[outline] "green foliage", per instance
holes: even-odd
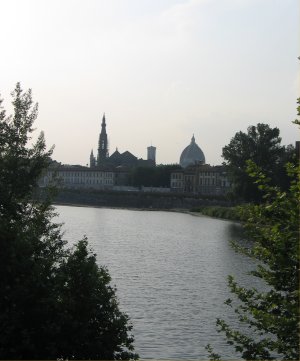
[[[178,169],[178,165],[159,165],[155,167],[138,167],[134,168],[132,172],[131,177],[132,186],[136,186],[138,187],[142,186],[149,187],[170,187],[170,174],[174,169]]]
[[[217,354],[213,352],[213,349],[211,345],[209,344],[208,343],[205,347],[206,351],[207,350],[210,357],[210,360],[215,361],[221,360],[221,357]]]
[[[99,268],[96,263],[96,256],[87,250],[87,240],[85,239],[77,244],[74,252],[69,255],[69,256],[61,266],[58,278],[59,302],[57,310],[57,323],[63,321],[61,324],[61,333],[65,338],[56,340],[60,347],[59,354],[66,355],[75,355],[79,359],[129,359],[135,357],[132,344],[133,338],[128,336],[127,332],[131,330],[131,326],[127,326],[128,321],[128,317],[119,310],[114,288],[110,287],[110,276],[105,268]]]
[[[213,206],[202,206],[204,207],[200,207],[190,210],[193,212],[198,212],[204,215],[206,215],[211,217],[215,217],[224,219],[240,221],[239,208],[237,207],[233,207]]]
[[[271,128],[266,124],[257,124],[257,126],[252,126],[248,127],[247,133],[237,132],[228,145],[224,147],[222,156],[225,159],[229,175],[233,183],[235,194],[244,200],[258,202],[262,201],[262,193],[256,186],[247,172],[247,161],[250,160],[259,166],[270,179],[273,185],[278,184],[284,189],[288,189],[289,185],[289,178],[286,176],[285,167],[286,162],[292,162],[295,155],[295,148],[291,145],[286,147],[282,146],[278,128]]]
[[[1,327],[0,346],[0,359],[51,359],[62,358],[85,359],[128,359],[138,357],[133,352],[133,339],[130,333],[132,328],[126,315],[120,312],[114,289],[109,285],[110,279],[107,269],[97,266],[95,255],[89,250],[86,239],[79,242],[74,249],[67,249],[60,229],[60,225],[53,223],[52,219],[55,214],[48,199],[41,201],[34,200],[35,190],[40,176],[49,163],[51,151],[46,152],[43,134],[41,134],[33,146],[29,146],[33,123],[37,115],[37,106],[32,103],[31,91],[23,92],[19,83],[12,94],[13,98],[14,116],[7,117],[4,110],[0,109],[0,257],[0,323]]]
[[[254,288],[248,289],[239,285],[231,275],[229,279],[229,285],[231,292],[235,295],[237,303],[230,299],[225,302],[228,306],[233,307],[241,324],[246,324],[249,332],[233,329],[228,323],[221,319],[217,320],[218,331],[225,333],[228,343],[234,346],[236,351],[241,354],[243,358],[248,360],[261,359],[265,360],[276,358],[288,360],[299,360],[299,352],[299,200],[300,192],[299,167],[288,165],[287,170],[292,180],[288,191],[283,191],[276,187],[269,185],[269,180],[261,169],[249,160],[248,165],[248,171],[264,194],[265,203],[258,205],[249,205],[242,208],[242,218],[247,220],[244,226],[252,246],[247,248],[234,243],[236,250],[256,260],[258,264],[255,270],[251,272],[254,277],[258,277],[266,286],[265,291],[261,292]]]

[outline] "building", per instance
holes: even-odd
[[[90,156],[90,166],[86,167],[75,165],[64,165],[54,162],[44,174],[39,183],[42,188],[53,183],[59,187],[64,188],[76,188],[74,189],[86,188],[102,190],[134,190],[167,192],[165,191],[209,195],[224,195],[231,190],[231,185],[226,175],[225,166],[211,166],[205,163],[205,157],[203,152],[197,144],[193,135],[191,139],[191,143],[182,151],[180,158],[180,165],[170,173],[170,188],[143,187],[136,188],[131,186],[132,182],[132,175],[135,167],[155,167],[156,161],[156,147],[152,146],[147,147],[147,160],[139,159],[128,151],[120,153],[118,148],[109,156],[107,132],[106,131],[106,119],[104,114],[102,118],[101,129],[99,136],[97,158],[95,156],[92,149]]]
[[[53,165],[49,167],[49,168],[41,178],[39,183],[40,187],[45,187],[49,185],[54,184],[62,188],[90,188],[102,190],[107,189],[112,189],[114,185],[115,181],[115,172],[111,169],[91,168],[80,166]]]
[[[226,195],[231,189],[231,185],[227,177],[224,166],[210,166],[209,164],[205,164],[205,157],[203,152],[200,147],[196,144],[194,134],[191,141],[191,142],[182,152],[180,158],[180,167],[172,172],[170,178],[170,188],[172,192],[189,193],[208,195]]]
[[[156,163],[156,147],[155,147],[151,145],[152,146],[147,147],[147,160],[150,161],[154,162],[155,165]]]
[[[203,152],[200,147],[196,144],[194,134],[191,139],[191,143],[182,151],[180,158],[180,162],[181,167],[186,168],[186,167],[194,164],[197,163],[205,164],[205,157]]]
[[[106,130],[106,125],[105,112],[102,119],[101,130],[99,137],[98,146],[98,150],[97,165],[100,166],[105,164],[109,156],[108,145],[107,135]]]
[[[52,185],[64,189],[79,189],[104,190],[146,192],[165,193],[170,191],[170,188],[160,187],[138,187],[130,186],[128,180],[128,176],[130,173],[130,168],[124,167],[117,167],[114,169],[96,167],[92,169],[92,168],[75,165],[62,165],[54,161],[52,165],[45,172],[39,181],[39,186],[42,188]]]
[[[225,167],[223,166],[211,166],[207,164],[197,164],[176,170],[171,173],[170,185],[171,191],[175,192],[186,193],[190,193],[206,195],[224,195],[231,191],[231,184],[227,177]]]
[[[96,160],[93,153],[93,150],[91,150],[90,159],[90,168],[92,168],[96,167]]]
[[[148,152],[148,156],[147,160],[139,159],[130,152],[129,151],[125,151],[122,153],[119,152],[118,148],[109,156],[108,140],[107,136],[106,127],[106,119],[104,113],[102,120],[101,127],[101,131],[99,135],[97,160],[95,157],[92,149],[90,156],[90,168],[107,166],[118,167],[127,167],[131,168],[139,166],[147,167],[148,166],[155,166],[155,158],[156,148],[151,146],[147,148]]]

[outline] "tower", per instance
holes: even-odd
[[[90,168],[94,168],[96,165],[96,160],[93,153],[93,151],[92,149],[90,156]]]
[[[106,125],[105,112],[103,115],[101,127],[101,132],[99,136],[98,148],[98,152],[97,165],[99,166],[104,163],[107,160],[108,156],[108,145],[106,129]]]
[[[156,147],[155,147],[151,145],[152,146],[147,147],[147,160],[150,160],[154,162],[155,165],[156,159]]]

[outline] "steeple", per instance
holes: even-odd
[[[96,166],[96,160],[93,153],[93,150],[91,150],[90,159],[90,168],[92,168]]]
[[[108,145],[106,129],[106,121],[105,114],[104,112],[102,119],[101,128],[101,132],[99,136],[98,149],[98,155],[97,164],[98,166],[103,165],[108,157]]]
[[[191,143],[195,143],[195,140],[194,133],[191,139]]]
[[[102,128],[101,133],[102,131],[106,133],[106,124],[105,113],[104,113],[102,118],[102,122],[101,126]]]

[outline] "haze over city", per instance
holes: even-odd
[[[44,130],[48,147],[55,143],[54,159],[67,164],[88,164],[91,148],[96,152],[102,115],[106,114],[110,153],[117,147],[121,151],[128,150],[140,158],[146,158],[146,147],[152,144],[157,147],[157,163],[178,163],[181,150],[188,145],[193,133],[209,164],[220,164],[222,149],[239,130],[246,131],[247,127],[262,122],[280,128],[283,144],[294,143],[298,136],[296,127],[290,123],[296,116],[296,99],[299,95],[299,46],[299,5],[297,0],[106,0],[1,0],[1,91],[5,108],[9,110],[10,94],[18,80],[24,89],[32,88],[34,100],[39,103],[39,116],[35,126],[38,131]]]

